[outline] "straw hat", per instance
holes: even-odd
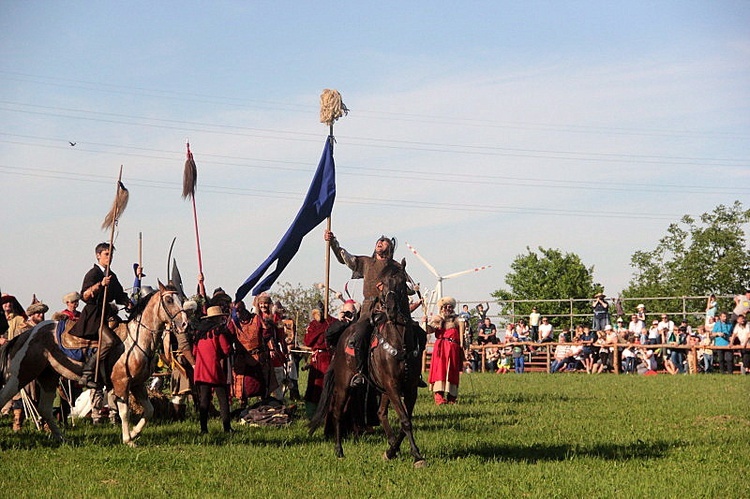
[[[223,312],[222,308],[219,306],[212,306],[207,309],[207,315],[201,318],[205,319],[213,317],[217,317],[226,316],[227,314]]]

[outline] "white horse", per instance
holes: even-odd
[[[159,290],[144,298],[133,313],[133,317],[127,324],[127,333],[122,343],[114,347],[108,357],[109,363],[107,371],[111,373],[111,385],[117,398],[118,411],[122,422],[122,442],[133,447],[137,438],[153,414],[153,407],[148,398],[146,383],[154,371],[156,362],[156,348],[167,324],[177,332],[184,332],[187,326],[187,318],[176,290],[159,283]],[[12,339],[0,348],[0,408],[4,405],[27,384],[36,379],[40,386],[38,406],[40,415],[47,423],[54,437],[62,441],[62,436],[52,414],[52,405],[60,376],[79,382],[82,374],[82,363],[67,357],[60,348],[55,334],[57,321],[44,321],[32,329]],[[130,392],[143,408],[143,417],[131,430],[129,420],[130,410],[127,402]]]

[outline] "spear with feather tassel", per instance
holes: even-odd
[[[324,89],[320,97],[320,122],[329,125],[329,139],[332,152],[334,140],[333,125],[339,118],[348,114],[349,110],[343,102],[340,92],[334,89]],[[323,315],[324,319],[328,317],[330,280],[330,253],[331,245],[330,241],[326,241],[325,278],[325,286],[323,310]],[[330,232],[331,228],[331,216],[326,217],[326,230]]]
[[[121,165],[116,186],[116,194],[111,208],[109,212],[106,216],[101,226],[103,230],[110,229],[110,236],[109,243],[110,253],[109,262],[105,269],[105,280],[110,274],[110,270],[114,252],[113,247],[115,229],[124,210],[128,204],[129,196],[129,192],[122,182],[122,173],[123,167]],[[99,329],[99,341],[101,343],[102,333],[107,314],[108,301],[107,297],[108,289],[108,283],[104,286],[103,296],[102,311]],[[101,348],[97,349],[97,355],[94,380],[98,381]]]
[[[205,285],[204,287],[203,276],[202,257],[200,243],[196,205],[195,196],[195,191],[197,183],[197,167],[190,149],[189,141],[186,141],[187,155],[184,168],[182,199],[191,198],[192,204],[197,250],[197,255],[200,278],[199,281],[199,294],[206,297]]]

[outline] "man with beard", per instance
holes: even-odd
[[[402,266],[393,260],[396,242],[394,238],[388,238],[382,235],[376,242],[373,256],[353,255],[340,246],[332,231],[326,230],[323,238],[331,243],[331,248],[337,260],[352,270],[352,279],[363,278],[363,292],[364,298],[361,309],[361,317],[355,327],[355,331],[350,337],[347,350],[353,350],[356,363],[356,372],[351,381],[351,386],[362,386],[365,382],[364,370],[367,363],[368,347],[371,331],[369,320],[372,313],[376,298],[380,297],[381,282],[377,279],[385,267],[389,265]],[[424,348],[426,341],[426,335],[420,327],[411,327],[412,331],[416,334],[420,350]],[[413,309],[419,306],[420,302],[416,302],[407,308]]]

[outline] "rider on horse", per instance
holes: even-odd
[[[351,381],[351,386],[358,386],[365,383],[364,371],[366,367],[369,349],[368,347],[372,328],[370,320],[376,300],[380,296],[382,283],[378,281],[378,277],[386,266],[391,265],[401,266],[393,258],[396,243],[395,239],[382,236],[376,241],[375,249],[372,256],[352,255],[340,246],[332,231],[326,230],[324,237],[326,241],[330,241],[332,250],[337,260],[352,269],[352,279],[363,278],[363,292],[364,298],[361,309],[361,316],[355,327],[355,332],[350,336],[348,347],[353,349],[356,362],[356,372]],[[420,339],[420,348],[424,348],[425,340]],[[423,332],[422,328],[417,328],[416,333]]]
[[[111,270],[106,274],[114,247],[110,247],[109,243],[103,242],[96,246],[95,251],[97,262],[87,273],[83,279],[80,295],[85,303],[81,316],[70,331],[72,335],[91,340],[99,340],[99,353],[100,363],[104,365],[109,352],[117,340],[115,335],[108,325],[108,320],[104,321],[100,336],[99,332],[103,312],[108,314],[105,320],[116,317],[108,305],[104,311],[105,287],[107,303],[113,301],[130,309],[132,304],[115,274]],[[97,382],[94,378],[94,374],[97,356],[92,354],[88,358],[83,367],[83,375],[80,383],[89,388],[99,388]]]

